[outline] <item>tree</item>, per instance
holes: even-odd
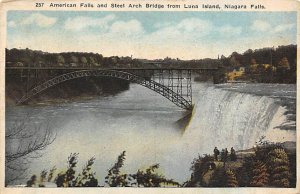
[[[269,174],[268,174],[266,165],[261,161],[258,160],[254,162],[252,172],[253,176],[250,182],[250,186],[257,187],[263,187],[268,185],[269,179]]]
[[[87,163],[84,167],[82,171],[82,174],[76,175],[75,173],[75,169],[77,165],[78,161],[78,153],[71,153],[69,157],[67,162],[68,164],[67,170],[65,171],[60,172],[57,176],[54,181],[57,187],[97,187],[98,185],[98,181],[95,177],[95,173],[91,171],[92,166],[94,163],[95,158],[93,157],[89,159]],[[47,176],[48,173],[45,169],[41,172],[39,184],[37,184],[37,179],[36,175],[33,175],[29,181],[27,181],[27,187],[45,187],[45,183],[46,181],[51,182],[54,172],[56,169],[54,166],[49,172],[48,179]]]
[[[39,187],[45,187],[44,183],[46,180],[46,179],[48,172],[45,170],[43,170],[40,175]]]
[[[132,183],[132,185],[136,185],[135,184],[139,187],[141,186],[146,187],[161,187],[165,185],[170,185],[179,186],[179,183],[171,179],[167,179],[162,175],[155,173],[155,170],[159,168],[159,164],[156,164],[151,166],[144,171],[138,170],[139,171],[135,174],[129,176],[136,180],[136,183]]]
[[[94,54],[96,62],[99,64],[101,64],[103,60],[103,55],[101,54]]]
[[[117,162],[113,165],[111,169],[108,170],[108,174],[105,178],[105,183],[109,185],[111,187],[117,187],[124,186],[122,187],[128,186],[128,181],[126,180],[127,176],[127,174],[121,174],[121,173],[120,169],[123,167],[125,159],[125,151],[123,151],[118,157]]]
[[[76,184],[74,185],[77,187],[97,187],[98,185],[98,181],[95,177],[95,173],[91,171],[92,165],[94,164],[95,158],[96,157],[91,157],[93,158],[89,159],[87,163],[84,167],[82,171],[82,174],[79,174],[75,180]]]
[[[281,57],[283,58],[279,61],[278,66],[279,67],[289,70],[290,69],[290,65],[287,57]]]
[[[288,156],[286,152],[283,148],[281,144],[275,144],[267,141],[263,141],[264,136],[259,142],[259,144],[256,148],[255,152],[255,156],[256,160],[258,160],[266,162],[267,172],[269,176],[269,181],[268,185],[270,186],[281,187],[289,187],[290,185],[290,167],[289,160]]]
[[[30,179],[30,180],[27,181],[26,186],[27,187],[35,187],[37,183],[37,179],[36,175],[32,175]]]
[[[238,180],[240,186],[243,187],[248,187],[253,176],[253,167],[254,161],[256,161],[255,157],[251,156],[249,156],[244,158],[244,162],[241,167],[236,170],[237,181]]]
[[[45,62],[43,56],[38,53],[34,53],[33,56],[33,64],[32,65],[41,67]]]
[[[70,63],[78,64],[78,60],[79,61],[77,56],[73,55],[71,55],[70,59]]]
[[[198,158],[194,159],[194,160],[190,169],[192,172],[190,181],[188,182],[186,186],[192,187],[202,185],[200,186],[205,186],[203,181],[203,177],[206,172],[212,167],[210,166],[215,166],[214,161],[214,157],[209,155],[204,155],[204,157],[199,156]]]
[[[32,54],[33,55],[32,51],[27,48],[24,50],[19,51],[21,52],[17,52],[18,62],[22,62],[24,64],[28,66],[28,65],[32,65],[33,63],[33,58]]]
[[[65,60],[63,56],[61,55],[57,55],[56,59],[57,63],[57,64],[61,66],[65,64]]]
[[[58,54],[48,53],[43,56],[44,60],[47,64],[48,65],[56,65],[57,60],[56,62],[56,55]]]
[[[55,171],[57,170],[55,166],[51,168],[49,172],[47,181],[50,182],[52,181],[53,177]]]
[[[68,167],[66,171],[58,174],[57,178],[56,178],[55,182],[58,188],[59,187],[74,187],[75,185],[75,168],[77,164],[78,157],[78,153],[71,153],[69,157],[68,158]]]
[[[117,161],[109,171],[108,176],[104,178],[108,186],[115,187],[120,187],[118,186],[126,187],[135,185],[145,187],[160,187],[168,185],[175,186],[180,186],[180,184],[174,180],[165,178],[162,174],[159,174],[155,171],[159,168],[159,164],[152,165],[144,171],[140,170],[135,174],[121,174],[120,169],[123,166],[125,158],[125,151],[118,156]],[[94,164],[95,158],[93,157],[88,160],[86,164],[83,168],[82,173],[76,175],[75,169],[77,165],[78,161],[78,153],[71,153],[68,158],[67,165],[68,163],[67,170],[60,172],[54,180],[55,184],[59,187],[99,187],[98,182],[95,176],[96,173],[92,172],[92,165]],[[40,177],[39,182],[37,182],[37,176],[33,175],[30,180],[27,181],[27,187],[44,187],[46,180],[49,182],[53,179],[53,174],[56,169],[54,166],[49,172],[48,179],[47,176],[48,172],[45,170],[42,171]]]
[[[80,59],[80,61],[84,67],[86,66],[88,62],[86,58],[87,57],[82,56]]]
[[[267,164],[269,169],[270,175],[270,185],[278,187],[289,187],[290,184],[289,183],[290,172],[289,165],[289,160],[287,155],[284,149],[276,148],[269,152],[268,156],[268,160]]]
[[[226,175],[225,168],[223,167],[218,166],[214,171],[211,178],[209,185],[209,187],[225,187],[226,185]]]
[[[291,69],[287,57],[284,57],[279,61],[276,73],[278,81],[280,82],[287,83],[285,82],[289,83],[290,78],[291,79],[290,70]]]
[[[91,65],[95,65],[96,63],[96,61],[94,57],[92,56],[89,57],[89,62]]]
[[[5,184],[7,185],[13,182],[21,179],[25,176],[29,166],[30,161],[29,158],[35,158],[43,156],[39,152],[43,150],[55,140],[56,134],[51,130],[48,121],[45,126],[41,125],[32,125],[28,124],[31,123],[29,117],[26,117],[20,121],[17,121],[12,125],[7,128],[5,136],[6,145],[5,156],[5,172],[6,170]]]
[[[250,63],[252,65],[258,64],[257,63],[255,58],[251,58]]]
[[[233,171],[229,169],[229,170],[226,171],[226,177],[225,175],[226,179],[226,186],[229,187],[238,187],[238,183],[234,172]]]

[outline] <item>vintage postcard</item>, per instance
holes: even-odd
[[[300,2],[292,0],[278,1],[264,0],[248,1],[152,0],[115,1],[110,0],[72,1],[42,1],[2,0],[1,5],[1,72],[0,78],[1,92],[1,170],[1,193],[141,193],[299,193],[298,161],[297,86],[297,75]]]

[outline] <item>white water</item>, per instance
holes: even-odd
[[[180,141],[172,150],[173,153],[179,153],[176,158],[180,163],[174,162],[175,169],[179,169],[183,166],[189,166],[191,161],[199,154],[212,154],[212,149],[216,146],[220,149],[233,147],[237,150],[245,149],[253,147],[260,137],[266,136],[265,140],[275,142],[296,141],[296,131],[290,130],[281,130],[277,127],[286,122],[285,109],[277,104],[274,99],[264,96],[256,96],[249,94],[230,91],[216,88],[212,86],[202,84],[198,86],[200,91],[197,96],[193,113],[193,116]],[[175,172],[172,172],[173,176],[181,176]]]
[[[220,149],[233,147],[237,150],[252,147],[261,135],[268,134],[274,134],[278,133],[283,141],[296,140],[294,131],[272,130],[287,120],[284,114],[284,108],[279,106],[272,98],[230,91],[216,88],[208,84],[194,84],[195,107],[192,118],[183,135],[180,129],[176,128],[175,123],[184,115],[183,111],[164,98],[141,86],[132,84],[129,90],[118,95],[107,97],[100,97],[93,100],[56,105],[32,107],[19,107],[15,109],[8,110],[6,119],[8,124],[14,120],[29,112],[38,120],[50,119],[57,132],[57,137],[54,143],[48,146],[42,157],[32,161],[30,174],[39,174],[41,170],[50,168],[55,165],[61,170],[65,168],[68,155],[75,152],[79,152],[79,161],[77,170],[80,171],[85,162],[92,156],[96,157],[94,168],[100,183],[102,185],[108,169],[112,166],[121,151],[126,150],[126,160],[123,170],[127,173],[135,173],[137,169],[144,168],[156,163],[160,163],[161,171],[166,177],[182,182],[186,181],[190,176],[189,169],[194,158],[201,154],[212,154],[212,150],[216,146]]]
[[[236,92],[204,86],[199,93],[197,101],[195,105],[194,114],[193,118],[184,136],[185,138],[190,139],[194,136],[201,137],[202,141],[198,143],[199,149],[206,151],[211,150],[211,147],[215,145],[223,148],[232,146],[237,149],[245,149],[253,146],[258,139],[260,137],[287,120],[284,114],[284,108],[275,103],[274,99],[264,96],[256,96],[249,94]]]

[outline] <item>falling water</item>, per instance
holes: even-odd
[[[216,145],[219,149],[233,147],[237,150],[251,148],[262,135],[270,135],[274,137],[280,137],[280,141],[296,140],[295,131],[284,131],[275,128],[286,121],[285,109],[277,103],[275,99],[264,95],[259,96],[236,91],[232,91],[201,83],[202,84],[194,84],[194,100],[195,104],[192,117],[183,135],[181,129],[176,129],[175,124],[179,119],[183,117],[185,112],[154,92],[132,83],[129,90],[115,96],[101,97],[84,101],[55,105],[8,108],[6,122],[8,126],[15,120],[21,118],[26,114],[30,113],[32,118],[38,121],[48,118],[54,124],[57,135],[56,140],[46,149],[41,158],[33,159],[28,176],[39,173],[44,169],[48,169],[55,165],[60,170],[65,169],[67,156],[71,153],[78,152],[79,156],[78,171],[90,157],[95,156],[96,160],[93,170],[97,173],[98,181],[102,184],[109,168],[115,161],[117,157],[122,151],[126,150],[126,159],[123,171],[129,173],[134,173],[139,169],[144,168],[156,163],[160,164],[161,172],[167,177],[182,182],[186,181],[190,175],[189,169],[194,158],[202,154],[210,154]],[[261,86],[262,91],[264,86]]]
[[[184,138],[191,139],[191,137],[198,137],[200,141],[198,143],[199,150],[207,151],[212,149],[213,146],[217,146],[222,148],[229,147],[233,147],[237,149],[245,149],[253,146],[260,136],[264,135],[268,131],[270,127],[275,127],[270,125],[273,120],[274,116],[279,117],[276,113],[280,113],[284,121],[285,118],[283,114],[282,107],[277,104],[274,99],[264,96],[255,96],[255,95],[219,89],[214,87],[203,87],[199,92],[197,101],[194,108],[193,117],[184,135]]]

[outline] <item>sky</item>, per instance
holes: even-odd
[[[256,49],[266,47],[276,47],[280,45],[296,44],[297,40],[297,17],[296,12],[111,12],[46,11],[9,11],[7,15],[7,48],[26,48],[48,52],[91,52],[103,54],[103,56],[133,56],[133,58],[139,58],[156,59],[168,57],[183,59],[217,58],[220,55],[228,56],[235,51],[242,53],[249,49]]]

